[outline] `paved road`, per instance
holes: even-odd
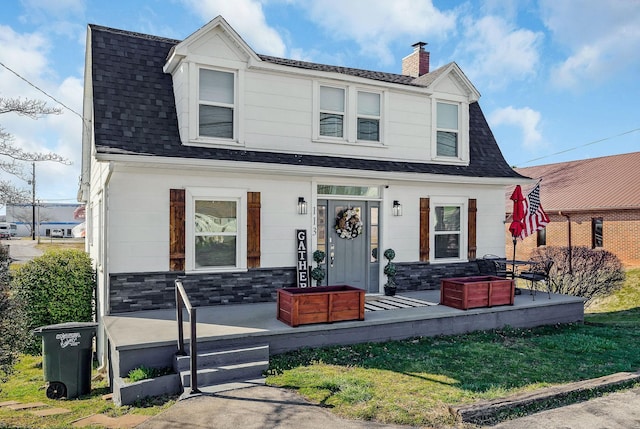
[[[139,425],[136,429],[166,429],[178,427],[229,429],[291,429],[295,428],[316,429],[355,429],[384,428],[407,429],[407,426],[384,425],[375,423],[340,419],[326,409],[309,403],[294,393],[287,390],[264,386],[256,386],[187,399],[177,403],[164,412]],[[640,429],[640,388],[619,392],[581,403],[539,413],[485,428],[503,429]]]
[[[618,392],[584,402],[542,412],[529,416],[501,423],[490,428],[497,429],[617,429],[640,429],[640,387],[630,390]]]
[[[3,240],[0,242],[4,245],[9,245],[9,254],[12,259],[16,262],[20,263],[28,261],[34,258],[43,254],[43,252],[35,247],[37,243],[37,240],[15,239],[11,240]]]

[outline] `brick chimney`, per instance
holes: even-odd
[[[403,58],[402,63],[402,74],[404,75],[411,76],[416,78],[430,72],[429,71],[429,66],[430,52],[425,51],[424,47],[428,43],[418,42],[412,45],[414,51],[409,55]]]

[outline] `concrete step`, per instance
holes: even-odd
[[[257,361],[230,365],[220,366],[213,368],[202,368],[197,371],[198,381],[198,389],[202,386],[210,386],[240,380],[256,379],[260,378],[265,370],[268,369],[269,361]],[[181,380],[184,387],[191,387],[191,372],[187,370],[179,373]]]
[[[198,388],[208,386],[214,386],[231,382],[255,379],[260,379],[264,371],[268,370],[269,360],[269,345],[259,345],[258,346],[234,348],[222,350],[199,352],[197,358],[197,366]],[[174,364],[184,388],[191,387],[190,356],[176,356]]]
[[[198,369],[201,369],[233,364],[247,362],[269,360],[269,345],[258,345],[260,346],[238,348],[210,351],[206,351],[198,352],[197,363]],[[190,371],[190,356],[186,356],[176,356],[175,367],[176,372]]]
[[[189,386],[185,387],[184,391],[180,397],[180,400],[202,395],[203,394],[215,394],[238,389],[265,385],[265,378],[263,378],[248,380],[241,380],[209,386],[202,386],[198,387],[199,393],[192,393]]]

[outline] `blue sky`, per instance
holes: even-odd
[[[54,151],[73,161],[71,166],[40,162],[36,175],[38,200],[57,202],[75,202],[80,171],[81,125],[83,74],[87,23],[91,23],[182,40],[219,14],[223,16],[257,53],[337,65],[400,73],[401,59],[410,53],[414,42],[425,41],[431,54],[431,69],[455,60],[481,93],[480,103],[508,164],[522,167],[640,151],[640,0],[496,0],[474,1],[438,0],[172,0],[55,0],[4,0],[0,17],[0,62],[68,107],[62,115],[45,117],[36,121],[11,114],[0,115],[0,125],[15,136],[15,144],[29,151]],[[54,101],[0,65],[0,97],[26,97]],[[17,186],[29,188],[26,182],[15,179]]]

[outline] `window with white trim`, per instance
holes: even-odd
[[[199,99],[198,130],[200,137],[206,137],[228,139],[234,139],[235,101],[235,73],[201,68],[199,71],[199,85],[198,89]]]
[[[380,94],[370,92],[358,91],[357,96],[357,140],[373,141],[377,142],[380,141],[380,119],[381,113],[380,104]]]
[[[345,89],[326,86],[320,86],[320,110],[319,125],[320,136],[342,138],[344,137],[345,101]]]
[[[187,200],[186,215],[186,266],[187,270],[226,271],[246,268],[246,224],[245,215],[247,207],[246,198],[246,192],[233,190],[222,190],[194,188],[187,191],[189,196]]]
[[[441,102],[437,102],[436,105],[437,110],[436,115],[436,156],[441,157],[451,157],[455,158],[459,157],[460,152],[459,145],[459,105]]]
[[[314,111],[313,138],[320,141],[336,143],[369,144],[384,143],[384,124],[385,92],[360,88],[355,85],[337,86],[316,82],[314,86]]]
[[[431,260],[440,262],[453,261],[459,261],[467,258],[467,204],[464,199],[458,198],[450,197],[437,200],[432,200],[432,207],[430,217]]]

